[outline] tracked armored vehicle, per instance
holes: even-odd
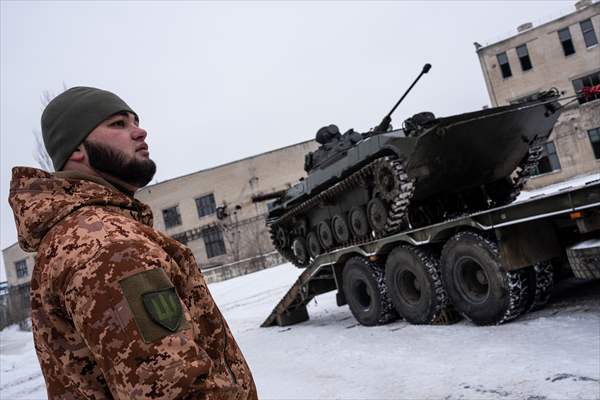
[[[516,198],[542,154],[542,145],[547,139],[559,115],[558,91],[554,90],[539,93],[518,104],[482,110],[439,119],[429,112],[419,113],[404,121],[402,129],[391,130],[391,115],[422,75],[430,70],[430,65],[426,64],[421,73],[380,124],[369,132],[359,133],[351,129],[342,134],[334,124],[317,131],[316,140],[320,145],[317,150],[306,155],[305,168],[308,176],[286,191],[278,193],[275,201],[270,203],[267,221],[275,248],[287,259],[299,267],[307,267],[318,255],[340,247],[359,244],[404,230],[418,228],[465,214],[510,203]]]

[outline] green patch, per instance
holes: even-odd
[[[161,267],[149,270],[143,271],[127,277],[119,281],[124,296],[130,309],[139,332],[145,342],[150,343],[176,332],[189,328],[190,324],[185,320],[181,301],[172,283],[166,273]]]
[[[153,321],[173,332],[176,332],[183,318],[183,314],[181,304],[174,288],[169,288],[167,289],[145,293],[142,295],[144,306]]]

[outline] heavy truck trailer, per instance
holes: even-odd
[[[577,185],[539,194],[508,205],[457,217],[446,221],[403,232],[357,245],[352,245],[319,255],[303,272],[264,322],[263,327],[275,325],[286,326],[310,319],[305,305],[315,296],[335,290],[338,307],[347,304],[359,324],[370,326],[383,324],[400,317],[414,324],[446,324],[455,322],[462,316],[479,325],[500,324],[512,320],[529,311],[541,308],[548,301],[555,279],[571,274],[583,279],[600,279],[600,174],[595,174]]]

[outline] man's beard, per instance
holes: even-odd
[[[138,188],[146,185],[151,181],[156,171],[156,164],[150,159],[140,160],[134,157],[128,158],[126,154],[119,150],[106,145],[86,140],[83,143],[86,150],[91,167],[100,172],[108,174]]]

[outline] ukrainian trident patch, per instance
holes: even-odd
[[[145,293],[142,296],[144,307],[153,321],[171,331],[171,332],[175,332],[179,327],[183,318],[182,306],[174,287],[169,288]]]

